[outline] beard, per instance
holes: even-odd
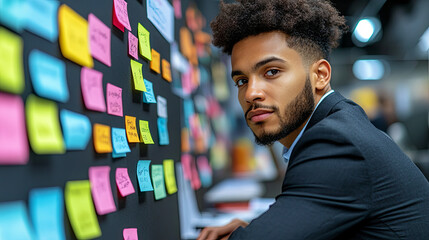
[[[246,116],[249,111],[256,108],[269,108],[274,110],[275,114],[278,115],[280,127],[276,131],[272,132],[268,132],[264,131],[258,136],[252,131],[255,137],[256,144],[261,145],[272,145],[274,142],[284,138],[292,132],[301,126],[311,115],[313,111],[314,105],[314,98],[309,77],[308,75],[303,89],[294,100],[285,107],[283,116],[281,116],[278,107],[274,106],[270,106],[268,107],[260,105],[256,103],[249,108],[245,115]],[[263,122],[258,124],[264,124]]]

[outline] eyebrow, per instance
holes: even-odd
[[[266,64],[274,61],[278,61],[283,63],[287,62],[286,61],[280,58],[276,57],[273,56],[262,60],[258,62],[252,67],[252,71],[255,71],[262,66]],[[245,74],[241,71],[237,70],[238,71],[232,71],[231,74],[231,78],[232,78],[237,75],[243,75]]]

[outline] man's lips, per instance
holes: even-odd
[[[270,116],[273,112],[272,110],[264,109],[254,109],[256,110],[249,111],[247,115],[247,119],[253,122],[259,122],[264,120]]]

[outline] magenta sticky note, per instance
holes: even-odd
[[[123,0],[114,0],[113,5],[113,24],[117,27],[122,31],[124,31],[124,27],[131,31],[131,29],[128,16],[127,6],[127,2]]]
[[[116,211],[116,206],[113,197],[111,189],[110,178],[110,166],[95,166],[89,168],[89,180],[91,184],[91,189],[92,195],[96,209],[98,215],[102,215]]]
[[[197,190],[201,187],[201,183],[198,171],[196,167],[195,161],[191,161],[191,187],[195,190]]]
[[[129,177],[127,168],[117,168],[116,171],[116,183],[120,193],[122,197],[124,197],[131,194],[135,192],[135,190]]]
[[[123,116],[122,97],[122,89],[116,86],[109,83],[107,83],[106,92],[107,110],[108,114],[114,115],[117,116]]]
[[[84,101],[86,108],[92,110],[96,111],[105,112],[106,108],[103,90],[102,81],[103,74],[100,72],[89,68],[83,67],[81,71],[81,88]]]
[[[123,236],[124,240],[138,240],[137,228],[127,228],[123,229]]]
[[[94,14],[90,13],[88,17],[89,29],[89,38],[91,54],[94,58],[105,64],[110,67],[111,65],[111,33],[110,28],[105,25],[102,21],[97,18]]]
[[[25,124],[24,109],[23,99],[19,96],[0,93],[0,164],[27,164],[29,157],[29,151]]]
[[[189,154],[187,153],[183,153],[181,157],[181,162],[184,174],[185,179],[191,180],[192,179],[191,166],[191,161],[193,161],[193,157]]]
[[[173,2],[174,14],[176,18],[181,19],[182,17],[181,4],[181,0],[173,0]]]
[[[134,59],[138,60],[138,38],[134,36],[131,32],[128,32],[128,39],[129,55],[133,57]]]

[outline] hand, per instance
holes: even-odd
[[[207,227],[203,229],[197,239],[198,240],[214,240],[219,239],[224,240],[228,239],[232,232],[241,226],[242,227],[246,227],[249,223],[243,221],[239,219],[235,219],[226,225],[217,227]]]

